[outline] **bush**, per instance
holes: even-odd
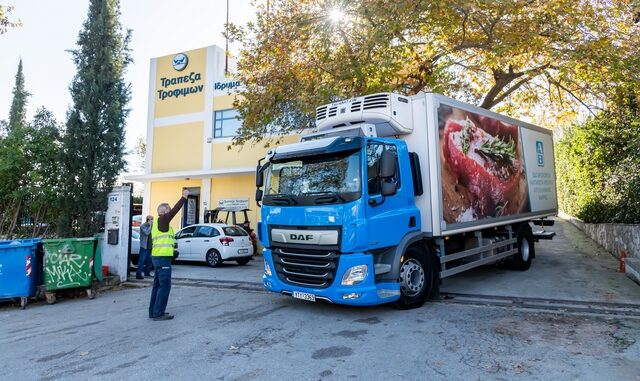
[[[556,163],[558,182],[558,197],[560,209],[589,223],[606,223],[610,222],[631,224],[640,223],[640,120],[637,113],[629,111],[603,112],[580,125],[574,125],[562,131],[562,136],[556,144]]]

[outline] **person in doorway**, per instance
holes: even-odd
[[[155,268],[154,279],[149,308],[149,318],[156,320],[169,320],[175,317],[165,311],[171,287],[171,261],[173,256],[175,241],[173,228],[169,225],[171,221],[187,200],[190,191],[184,189],[181,198],[172,209],[168,203],[161,203],[157,208],[158,216],[156,223],[152,224],[151,238],[152,244],[151,255],[153,264]]]
[[[152,267],[151,252],[151,238],[150,240],[152,226],[153,222],[153,216],[149,215],[146,218],[146,222],[140,225],[140,248],[138,264],[136,272],[136,279],[144,279],[144,276],[150,276],[150,272]]]
[[[242,225],[244,229],[249,235],[253,248],[253,254],[256,255],[258,254],[257,249],[257,238],[256,234],[252,228],[250,227],[250,223],[249,221],[245,221]]]

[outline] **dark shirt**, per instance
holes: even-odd
[[[171,211],[165,214],[160,216],[157,218],[158,230],[161,232],[167,232],[169,229],[170,222],[182,207],[187,199],[185,197],[181,197],[180,199],[171,210]]]

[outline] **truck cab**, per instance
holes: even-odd
[[[391,270],[391,255],[382,255],[390,247],[396,246],[408,232],[421,230],[419,212],[413,201],[415,193],[414,178],[406,144],[402,140],[361,136],[345,137],[336,136],[279,147],[270,154],[268,165],[264,166],[264,190],[261,198],[263,219],[259,227],[259,234],[264,246],[265,269],[264,284],[267,289],[303,298],[361,305],[373,305],[397,300],[400,295],[399,283],[385,277]]]

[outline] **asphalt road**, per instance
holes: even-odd
[[[55,306],[40,302],[23,309],[0,304],[0,380],[67,380],[86,379],[115,380],[199,379],[228,380],[471,380],[640,380],[640,287],[614,271],[618,263],[569,225],[560,223],[558,241],[540,243],[532,269],[522,273],[487,267],[444,281],[442,289],[453,297],[411,311],[399,311],[390,307],[356,308],[304,302],[262,291],[260,285],[261,257],[245,266],[230,264],[217,269],[181,264],[175,267],[175,281],[167,310],[177,316],[171,321],[154,322],[147,318],[149,281],[131,282],[131,286],[103,292],[95,298],[61,296]],[[581,305],[587,310],[571,309],[570,305]]]

